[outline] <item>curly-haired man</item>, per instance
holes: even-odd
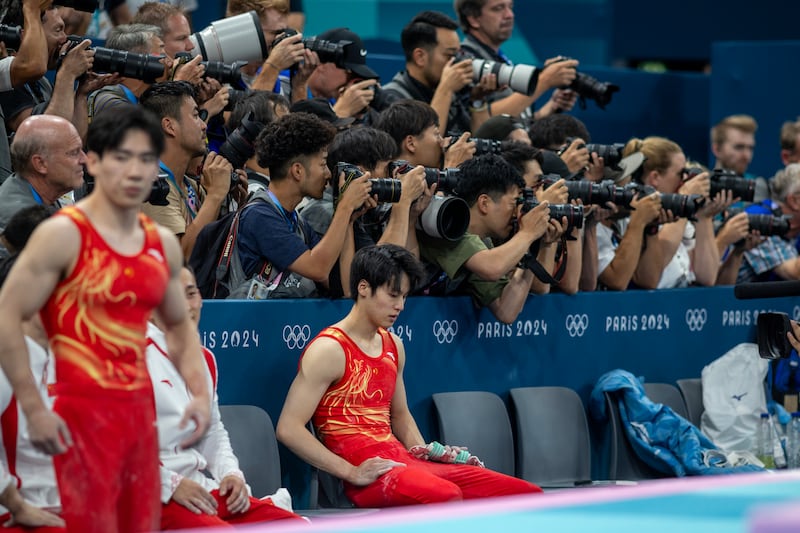
[[[316,116],[305,113],[292,113],[267,126],[256,139],[256,155],[260,166],[269,169],[270,179],[269,190],[258,192],[240,215],[237,258],[248,281],[242,285],[232,288],[231,297],[244,297],[255,299],[286,297],[306,297],[316,295],[316,284],[327,285],[329,274],[340,255],[346,238],[352,239],[352,223],[369,197],[371,185],[367,174],[351,182],[341,194],[329,228],[320,239],[312,229],[294,210],[305,196],[320,200],[331,173],[326,164],[327,149],[335,134],[333,126]]]

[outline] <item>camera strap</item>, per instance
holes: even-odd
[[[550,274],[537,259],[537,257],[541,244],[540,240],[536,240],[531,246],[528,252],[523,257],[520,262],[520,266],[526,268],[532,272],[541,282],[553,285],[558,285],[563,275],[563,271],[561,271],[557,279]]]

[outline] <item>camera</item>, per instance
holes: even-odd
[[[159,171],[148,198],[144,201],[156,206],[165,206],[169,205],[168,196],[170,188],[168,180],[168,174]],[[85,171],[84,174],[84,182],[82,186],[75,190],[76,200],[88,196],[93,190],[95,181],[94,177]]]
[[[235,61],[229,64],[221,61],[202,61],[201,63],[205,68],[204,77],[211,78],[216,80],[223,84],[229,84],[238,87],[243,87],[241,68],[248,63],[245,61]],[[175,54],[175,58],[179,65],[189,62],[193,56],[188,52],[179,52]]]
[[[536,89],[540,70],[536,67],[523,64],[510,65],[500,62],[476,58],[471,54],[464,50],[459,50],[456,54],[454,62],[459,62],[468,59],[472,59],[473,75],[473,83],[478,83],[484,74],[495,74],[497,78],[498,87],[506,85],[514,91],[528,95],[532,95]]]
[[[686,218],[690,220],[695,220],[696,212],[705,205],[706,199],[704,196],[696,194],[687,195],[675,193],[660,193],[661,204],[663,209],[671,211],[674,216],[680,218]],[[646,196],[658,191],[651,186],[633,183],[625,187],[637,192],[638,197]]]
[[[395,203],[400,200],[401,190],[401,183],[399,179],[383,178],[375,178],[369,180],[372,185],[371,194],[377,196],[378,203]],[[333,177],[333,182],[338,184],[338,176],[343,172],[345,176],[344,183],[338,191],[334,189],[334,198],[337,202],[340,194],[344,192],[352,180],[360,177],[364,174],[358,166],[344,162],[338,162],[336,166],[336,176]]]
[[[0,42],[3,42],[7,48],[18,50],[21,44],[22,32],[22,28],[19,26],[12,26],[0,24]]]
[[[209,26],[202,30],[191,35],[190,40],[194,44],[193,55],[199,54],[207,61],[217,61],[230,63],[236,61],[261,61],[268,56],[267,45],[258,15],[254,10],[249,12],[211,22]]]
[[[599,183],[583,180],[570,180],[565,183],[570,199],[580,199],[584,205],[588,205],[593,204],[603,206],[609,202],[621,207],[630,208],[631,202],[637,195],[637,190],[629,185],[624,187],[616,186],[613,181],[609,180],[603,181]],[[550,186],[562,177],[557,174],[546,174],[540,178],[545,188]]]
[[[618,170],[619,163],[623,157],[622,153],[624,148],[624,144],[616,143],[609,145],[591,143],[586,144],[586,148],[590,154],[597,153],[598,157],[603,158],[604,162],[604,166],[613,168]]]
[[[225,158],[232,166],[234,170],[231,174],[231,184],[230,188],[233,189],[239,182],[239,177],[235,169],[242,169],[247,161],[254,155],[255,151],[254,143],[258,135],[265,126],[261,122],[254,120],[254,113],[250,112],[242,121],[240,125],[228,135],[225,141],[218,149],[218,154]]]
[[[710,172],[710,191],[709,195],[712,199],[720,192],[730,190],[735,198],[737,197],[746,202],[753,202],[755,191],[755,182],[737,174],[733,171],[721,169],[715,169]],[[688,175],[687,179],[691,179],[705,171],[701,168],[694,167],[687,170]]]
[[[585,99],[593,99],[600,109],[604,109],[611,101],[613,94],[621,89],[618,85],[608,82],[601,82],[590,75],[580,72],[576,72],[576,77],[569,86],[563,88],[575,91],[581,99],[581,106],[585,109]],[[563,61],[571,59],[566,57],[558,61]]]
[[[487,154],[495,154],[499,155],[501,152],[501,141],[492,139],[476,138],[471,137],[467,140],[474,143],[476,149],[474,156],[477,156]],[[450,141],[448,145],[445,149],[445,151],[458,141],[461,135],[457,132],[448,132],[448,136],[450,137]]]
[[[437,183],[437,191],[441,191],[447,193],[452,193],[457,189],[457,185],[460,178],[460,169],[456,168],[450,168],[442,169],[425,167],[424,172],[426,181],[429,186]],[[405,160],[390,161],[387,167],[387,171],[390,175],[394,175],[395,170],[401,174],[405,174],[414,167]]]
[[[302,40],[304,47],[317,53],[321,63],[333,63],[339,68],[346,69],[344,62],[345,60],[344,49],[347,45],[352,44],[352,41],[338,41],[334,42],[314,37],[309,37]],[[288,37],[298,34],[297,30],[290,28],[286,28],[281,35],[274,40],[271,45],[273,47]],[[296,63],[290,68],[294,71],[297,67]]]
[[[164,66],[161,62],[164,56],[156,56],[100,47],[91,47],[95,52],[92,72],[99,72],[118,73],[125,77],[137,79],[149,83],[153,83],[164,74]],[[67,52],[85,39],[80,36],[70,35],[66,38],[69,44]],[[60,68],[61,59],[60,57],[58,67]]]
[[[447,195],[443,196],[438,194],[433,196],[429,205],[419,216],[418,227],[431,237],[454,241],[460,239],[468,228],[470,217],[469,207],[465,201],[457,196]],[[437,190],[446,193],[451,193],[455,191],[460,175],[460,169],[455,168],[441,169],[425,167],[424,172],[426,183],[430,186],[437,183]],[[414,168],[407,160],[394,160],[387,165],[387,172],[391,175],[407,173]]]
[[[749,228],[752,232],[756,230],[763,236],[778,236],[783,237],[789,232],[791,216],[779,214],[769,214],[747,213]],[[728,209],[725,223],[733,216],[741,212],[741,209]]]
[[[568,234],[575,228],[582,229],[584,220],[584,206],[580,205],[564,204],[550,204],[549,209],[550,219],[561,222],[563,217],[567,217],[567,226],[564,232]],[[518,203],[523,206],[521,210],[523,215],[538,205],[534,190],[526,187],[522,191],[522,197],[518,199]]]
[[[792,347],[788,340],[787,336],[788,332],[792,330],[789,316],[787,314],[778,312],[763,312],[758,315],[757,322],[757,340],[759,355],[762,358],[771,360],[790,357]]]

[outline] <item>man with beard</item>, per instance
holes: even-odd
[[[225,200],[231,185],[232,166],[225,158],[213,152],[208,153],[201,172],[199,182],[194,178],[194,169],[188,169],[191,159],[206,152],[206,124],[200,116],[193,86],[187,82],[174,81],[155,84],[142,94],[141,105],[159,116],[166,141],[160,164],[161,173],[170,185],[166,206],[143,204],[143,211],[160,224],[169,229],[179,237],[185,257],[189,257],[197,236],[201,229],[218,218],[221,207]]]

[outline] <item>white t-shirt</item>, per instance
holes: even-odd
[[[682,240],[675,254],[662,273],[657,288],[676,288],[689,286],[695,279],[695,275],[691,268],[689,253],[695,246],[695,227],[691,222],[687,222]],[[617,242],[611,229],[603,224],[598,224],[597,229],[598,261],[598,273],[601,274],[613,261],[619,242]],[[629,217],[617,221],[620,237],[624,236],[630,221]]]

